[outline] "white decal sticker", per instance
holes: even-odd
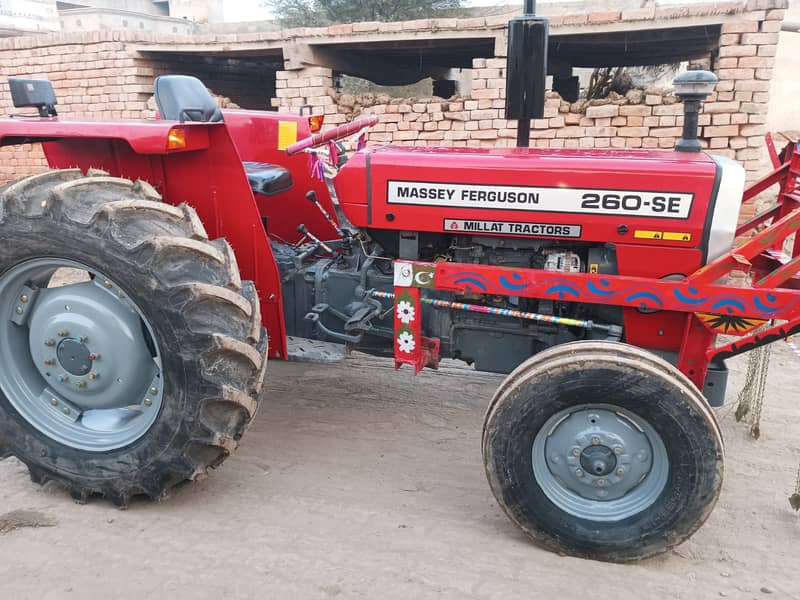
[[[474,220],[444,219],[444,231],[455,233],[485,233],[499,235],[526,235],[546,237],[554,237],[577,238],[581,237],[581,226],[577,225],[563,224],[530,223],[518,222]]]
[[[688,218],[694,194],[673,192],[543,187],[443,183],[404,181],[388,181],[387,202],[393,204],[529,211],[533,212],[592,213],[606,215],[621,215],[679,219]]]
[[[394,285],[401,287],[411,287],[413,282],[412,264],[399,261],[395,261],[394,266]]]

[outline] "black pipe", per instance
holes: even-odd
[[[686,99],[684,102],[684,120],[682,137],[676,144],[675,149],[679,151],[698,152],[702,149],[698,137],[698,127],[700,104],[700,99]]]
[[[530,135],[531,119],[519,119],[517,126],[517,138],[516,143],[517,147],[530,147]],[[535,12],[536,4],[535,0],[524,0],[524,16],[534,16]],[[506,74],[508,77],[508,70]]]
[[[524,15],[534,16],[535,14],[536,3],[535,0],[525,0],[524,5]]]
[[[530,129],[532,119],[543,118],[547,67],[548,18],[535,16],[535,0],[524,0],[524,15],[509,20],[508,33],[505,115],[506,119],[517,120],[517,147],[530,147]]]

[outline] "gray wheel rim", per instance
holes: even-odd
[[[608,404],[585,404],[560,411],[547,420],[534,439],[532,447],[532,466],[535,479],[546,496],[560,509],[574,516],[593,521],[608,522],[619,521],[633,516],[645,510],[655,502],[665,487],[669,471],[669,462],[665,446],[660,436],[646,420],[620,407]]]
[[[58,443],[80,450],[103,452],[127,446],[142,437],[154,423],[161,407],[163,396],[162,361],[152,328],[140,309],[114,280],[93,268],[75,261],[57,258],[41,258],[21,263],[0,275],[0,389],[13,407],[31,426]],[[48,288],[52,274],[63,267],[89,272],[89,280]]]

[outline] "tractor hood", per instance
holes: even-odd
[[[701,153],[667,151],[614,150],[462,149],[388,146],[355,154],[336,178],[336,191],[344,211],[353,224],[365,228],[521,237],[565,239],[576,241],[669,245],[701,249],[706,260],[731,247],[744,184],[744,170],[735,162]]]

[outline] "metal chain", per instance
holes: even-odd
[[[768,344],[750,351],[745,384],[738,396],[738,405],[735,413],[737,421],[745,420],[750,426],[750,435],[756,439],[760,438],[760,424],[767,379],[771,349]]]

